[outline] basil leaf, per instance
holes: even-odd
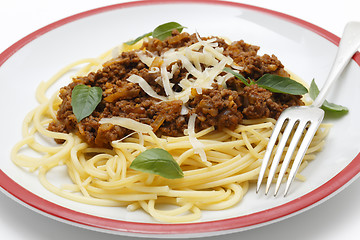
[[[184,26],[180,25],[179,23],[173,22],[170,22],[157,26],[152,33],[152,35],[153,37],[163,41],[164,40],[168,37],[171,36],[173,30],[176,29],[180,32],[183,30]]]
[[[305,88],[302,84],[287,77],[284,77],[272,74],[265,74],[255,82],[260,87],[264,88],[270,91],[277,93],[282,93],[296,95],[302,95],[308,92],[307,88]]]
[[[136,38],[136,39],[125,42],[125,44],[130,45],[132,45],[136,43],[142,39],[144,38],[152,35],[152,32],[150,32],[145,34],[144,34]]]
[[[320,91],[319,91],[318,87],[315,82],[314,79],[313,79],[310,85],[309,90],[309,95],[311,99],[315,100],[318,95]]]
[[[71,105],[74,113],[78,122],[79,122],[83,119],[91,114],[95,109],[100,102],[102,98],[102,89],[99,87],[91,87],[84,85],[76,85],[72,91],[72,96]]]
[[[340,105],[329,102],[325,100],[322,106],[320,107],[324,110],[330,112],[335,112],[343,114],[345,114],[349,112],[349,109],[347,107]]]
[[[170,153],[163,149],[159,148],[152,148],[154,149],[149,149],[143,152],[136,157],[131,164],[130,167],[132,169],[148,173],[155,174],[159,175],[165,178],[171,179],[182,178],[184,175],[179,165],[174,159]]]
[[[232,70],[231,68],[225,67],[223,70],[226,72],[230,73],[235,76],[235,77],[239,79],[247,86],[249,86],[250,85],[246,79],[245,77],[238,73]]]
[[[136,38],[136,39],[125,42],[125,44],[130,45],[132,45],[136,43],[142,39],[146,37],[153,36],[153,37],[163,41],[164,39],[165,41],[166,37],[171,36],[172,31],[175,29],[178,29],[180,33],[185,27],[175,22],[168,22],[157,27],[151,32],[144,34]]]
[[[347,107],[340,105],[335,104],[327,101],[328,100],[325,100],[321,107],[324,110],[330,112],[334,112],[344,114],[348,112],[349,111]],[[319,93],[320,92],[317,85],[316,84],[314,79],[313,79],[310,85],[309,92],[310,97],[314,100],[315,100]]]

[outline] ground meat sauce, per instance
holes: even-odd
[[[226,88],[217,84],[213,84],[211,89],[203,89],[200,95],[195,89],[191,90],[192,95],[187,103],[189,113],[181,116],[182,100],[163,101],[150,97],[141,89],[139,85],[125,80],[135,73],[145,79],[158,95],[166,96],[164,90],[155,80],[160,76],[160,72],[152,72],[139,58],[135,51],[122,52],[119,57],[105,63],[102,69],[82,77],[75,77],[72,83],[62,88],[59,95],[62,101],[57,114],[57,119],[49,124],[48,129],[57,132],[75,133],[91,146],[104,147],[110,147],[111,141],[119,139],[132,132],[122,127],[109,124],[99,124],[100,119],[116,116],[130,118],[152,126],[155,133],[159,136],[163,135],[170,136],[182,136],[187,126],[189,115],[197,113],[196,131],[212,126],[218,129],[226,128],[233,129],[245,119],[255,119],[269,117],[276,119],[284,109],[290,106],[302,105],[301,96],[274,93],[254,85],[246,86],[238,79],[233,77],[226,81]],[[216,42],[224,49],[223,54],[232,58],[238,65],[244,68],[239,72],[246,77],[255,80],[267,73],[276,74],[282,76],[289,76],[276,56],[265,55],[261,56],[257,54],[259,47],[248,44],[243,41],[236,41],[229,45],[220,37]],[[102,100],[93,113],[78,123],[71,108],[71,97],[72,89],[79,84],[101,87],[103,91],[103,96]],[[195,34],[181,33],[174,31],[172,36],[163,41],[156,39],[151,39],[143,44],[144,49],[158,56],[172,48],[178,48],[191,45],[199,41]],[[185,68],[180,68],[173,75],[172,81],[174,92],[182,90],[178,83],[188,74]],[[176,63],[181,66],[181,62]]]

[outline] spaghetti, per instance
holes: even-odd
[[[50,131],[47,127],[56,118],[61,102],[57,92],[50,98],[46,98],[46,91],[66,73],[81,65],[88,64],[77,73],[77,77],[102,68],[103,63],[114,57],[114,49],[95,59],[85,59],[66,66],[48,81],[40,84],[36,93],[39,105],[25,117],[22,128],[23,138],[12,149],[11,158],[16,165],[38,172],[39,180],[46,189],[62,197],[86,204],[114,207],[126,207],[130,211],[142,209],[158,221],[174,223],[195,221],[201,219],[201,210],[220,210],[229,208],[239,203],[248,190],[250,182],[257,179],[265,149],[276,120],[272,118],[245,119],[233,129],[226,128],[218,129],[213,126],[207,127],[197,132],[190,125],[185,136],[158,136],[152,131],[144,133],[134,131],[120,139],[111,142],[111,148],[91,145],[76,134]],[[140,153],[153,148],[161,148],[169,152],[184,172],[184,177],[177,179],[166,179],[160,176],[133,170],[129,166]],[[330,126],[323,124],[317,132],[305,156],[299,172],[306,167],[307,163],[315,158],[315,153],[321,150]],[[56,167],[65,165],[72,184],[56,186],[47,179],[47,173]],[[186,94],[173,92],[169,84],[169,79],[165,78],[162,83],[169,98],[177,98],[187,102],[191,91],[189,87]],[[217,58],[215,64],[220,64],[219,68],[207,73],[213,79],[219,75],[214,72],[231,63],[216,52]],[[121,51],[128,51],[142,47],[140,42],[132,47],[124,45],[120,48],[115,48],[117,54]],[[192,88],[198,91],[210,86],[203,80]],[[202,68],[199,57],[191,62],[193,68]],[[48,139],[57,139],[64,142],[60,145],[51,144]],[[205,45],[203,47],[208,55],[214,50]],[[183,85],[192,84],[191,80],[183,81]],[[195,121],[196,116],[192,115],[188,121]],[[304,181],[304,177],[298,173],[297,178]],[[23,153],[24,148],[35,153]],[[145,62],[149,60],[147,56],[141,56]],[[221,76],[224,82],[226,77]]]

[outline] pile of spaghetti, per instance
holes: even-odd
[[[239,41],[233,42],[217,37],[202,38],[195,34],[181,33],[175,30],[163,40],[148,36],[133,45],[123,44],[95,59],[86,59],[70,64],[48,81],[40,83],[36,95],[39,105],[25,117],[22,130],[23,138],[12,150],[12,160],[17,165],[38,173],[41,183],[50,191],[60,196],[82,203],[111,207],[124,206],[131,211],[142,209],[158,221],[174,223],[195,221],[201,219],[201,210],[220,210],[229,208],[239,203],[249,188],[249,182],[257,179],[262,158],[277,117],[286,107],[304,104],[300,96],[283,93],[275,93],[257,86],[256,80],[267,74],[290,77],[276,56],[257,56],[258,47]],[[131,168],[133,161],[143,153],[152,149],[161,149],[169,153],[180,169],[180,174],[173,177],[155,173],[150,169]],[[82,86],[88,95],[95,86],[100,90],[100,99],[92,111],[84,116],[75,112],[74,94],[76,86]],[[314,153],[321,149],[329,126],[322,125],[313,140],[301,166],[300,171],[315,157]],[[47,179],[46,174],[54,168],[63,165],[67,167],[68,175],[73,183],[56,186]],[[47,99],[45,91],[66,73],[84,64],[71,82]],[[233,73],[241,74],[249,84],[237,78]],[[31,150],[37,154],[23,154],[24,149]],[[224,71],[225,67],[232,71]]]

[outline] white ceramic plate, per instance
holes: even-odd
[[[357,177],[360,170],[360,143],[360,128],[358,121],[360,114],[358,89],[360,89],[360,58],[358,52],[341,77],[342,79],[327,99],[346,106],[350,109],[349,114],[339,119],[325,119],[334,125],[327,140],[325,148],[318,156],[302,173],[308,178],[304,184],[295,181],[287,197],[266,197],[262,194],[256,195],[252,186],[242,202],[233,208],[224,211],[204,212],[202,219],[198,222],[182,224],[160,224],[141,211],[128,212],[123,208],[98,207],[73,202],[54,195],[42,187],[36,176],[17,167],[10,160],[10,149],[21,137],[21,123],[26,113],[36,106],[34,92],[40,81],[47,79],[62,67],[78,59],[96,56],[118,44],[147,32],[162,23],[170,21],[176,21],[187,27],[187,31],[192,32],[197,31],[203,36],[213,35],[226,36],[233,40],[243,39],[249,43],[261,46],[261,53],[275,54],[287,68],[308,82],[315,78],[319,86],[323,84],[336,52],[339,38],[325,30],[296,18],[273,11],[236,3],[212,1],[195,1],[159,1],[126,3],[92,10],[78,14],[51,24],[25,37],[0,54],[0,78],[2,89],[0,100],[2,115],[0,130],[1,134],[0,142],[2,158],[0,164],[0,186],[5,193],[34,210],[64,222],[96,230],[131,236],[162,237],[195,237],[216,235],[239,231],[257,227],[280,220],[306,210],[332,196]]]

